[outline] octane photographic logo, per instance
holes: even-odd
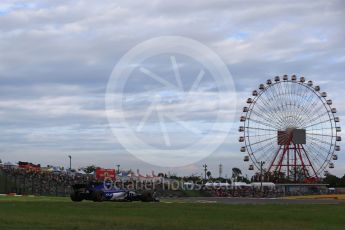
[[[188,38],[177,36],[166,36],[155,38],[142,42],[127,52],[115,66],[108,82],[106,96],[106,110],[109,123],[113,133],[119,142],[127,151],[145,162],[162,167],[179,167],[194,163],[210,155],[225,141],[233,122],[236,106],[236,94],[232,77],[225,64],[215,52],[199,42]]]

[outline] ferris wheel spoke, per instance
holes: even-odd
[[[315,93],[311,92],[310,97],[307,99],[311,101],[310,102],[308,106],[307,106],[305,110],[305,114],[303,115],[305,115],[303,123],[304,126],[307,122],[311,121],[310,113],[311,115],[313,114],[311,110],[317,106],[320,102],[319,96],[318,98],[315,94]],[[311,100],[310,98],[311,96]]]
[[[275,152],[276,152],[276,148],[274,146],[270,146],[272,147],[268,150],[270,151],[267,150],[262,157],[262,161],[265,162],[269,162],[270,160],[271,159],[272,159]]]
[[[303,87],[304,90],[303,93],[299,94],[296,100],[298,103],[297,110],[295,116],[298,117],[299,121],[299,125],[301,125],[303,123],[304,115],[310,116],[309,115],[309,113],[305,110],[306,106],[305,106],[308,100],[305,99],[305,98],[307,95],[309,90],[308,90],[306,86],[299,85],[299,87]],[[310,95],[309,95],[308,99],[312,96]]]
[[[322,165],[326,160],[326,159],[322,154],[322,152],[320,152],[314,147],[306,147],[305,149],[308,155],[310,160],[312,160],[312,161],[317,167],[314,168],[318,171]]]
[[[302,113],[301,111],[301,114],[299,116],[299,122],[300,120],[299,127],[301,128],[305,125],[306,121],[306,120],[310,120],[310,115],[308,111],[304,109],[300,109],[304,112]]]
[[[280,111],[283,111],[283,105],[284,91],[282,90],[281,83],[279,83],[278,82],[277,87],[275,87],[278,92],[277,97],[273,98],[276,100],[275,103],[278,104],[277,107]],[[282,107],[281,109],[279,108]]]
[[[311,139],[320,143],[328,145],[329,143],[323,140],[316,137],[313,137],[309,136],[309,139]]]
[[[268,127],[272,128],[277,130],[277,128],[272,125],[268,123],[267,123],[257,120],[250,118],[249,121],[253,121],[254,122],[262,125]]]
[[[309,90],[307,90],[307,87],[305,85],[301,84],[299,84],[299,88],[297,89],[297,93],[300,105],[305,105],[307,103],[305,99],[302,98],[305,98],[308,94]],[[302,88],[303,90],[300,89]]]
[[[277,130],[275,129],[266,129],[264,128],[250,127],[249,126],[245,128],[250,129],[265,131],[272,131],[277,132]]]
[[[263,152],[263,150],[264,150],[268,147],[273,146],[271,145],[273,144],[269,143],[267,144],[266,144],[256,149],[256,151],[253,151],[252,154],[258,153],[259,152]]]
[[[265,119],[267,119],[271,120],[271,124],[275,126],[276,127],[278,127],[278,123],[276,122],[274,117],[272,115],[271,116],[269,112],[267,112],[267,110],[259,106],[258,107],[258,111],[257,113],[256,113],[258,117],[265,117]],[[261,112],[261,114],[269,114],[266,116],[264,115],[260,116],[260,114],[258,112]]]
[[[309,146],[305,146],[305,149],[307,149],[310,151],[307,151],[310,156],[311,154],[311,156],[315,162],[318,162],[318,165],[322,165],[322,162],[326,161],[327,159],[323,154],[319,152],[319,150],[315,148],[316,147],[309,145],[311,146],[307,145]]]
[[[335,139],[333,135],[331,133],[327,132],[327,133],[322,132],[320,133],[312,133],[314,134],[307,133],[306,136],[308,142],[309,138],[321,138],[323,140],[329,140],[329,141],[333,140],[333,138]],[[332,143],[327,143],[330,144]]]
[[[270,140],[276,139],[278,137],[275,136],[273,137],[262,140],[252,143],[251,144],[252,146],[262,143],[266,142]],[[272,141],[271,143],[273,144]]]
[[[297,110],[296,112],[297,100],[299,100],[295,97],[297,96],[296,94],[296,90],[297,84],[291,84],[291,101],[292,107],[293,107],[291,111],[293,116],[296,117],[296,114]]]
[[[321,164],[322,164],[318,158],[313,157],[308,150],[304,149],[304,151],[301,151],[301,156],[304,162],[309,162],[309,165],[307,164],[309,167],[313,169],[313,171],[318,172],[319,169]],[[310,173],[309,171],[308,169],[308,173]]]
[[[315,163],[316,161],[318,165],[321,165],[324,160],[325,159],[321,159],[325,157],[320,153],[318,149],[314,149],[316,148],[314,146],[306,145],[308,146],[304,146],[304,148],[309,156],[310,156]]]
[[[272,88],[272,86],[267,88],[266,89],[265,91],[266,93],[262,95],[260,99],[261,99],[264,104],[266,108],[275,109],[277,108],[277,106],[276,102],[280,100],[277,100],[278,96],[277,95],[279,94],[272,92],[272,89],[275,89],[274,85]],[[275,118],[277,119],[277,115],[279,115],[280,114],[276,114],[276,110],[272,111],[272,112]]]
[[[245,137],[250,138],[256,138],[263,137],[272,136],[276,137],[276,132],[272,133],[271,131],[269,134],[252,134]]]
[[[309,123],[310,125],[310,122],[317,120],[322,117],[328,115],[328,114],[329,113],[327,109],[326,112],[321,113],[319,112],[316,113],[316,111],[320,111],[323,107],[324,109],[324,105],[323,104],[321,105],[316,109],[315,109],[310,112],[312,114],[316,114],[309,119]],[[308,124],[308,123],[306,124],[307,126]]]
[[[278,123],[279,121],[280,125],[284,125],[285,126],[287,125],[286,121],[287,113],[288,112],[284,111],[284,105],[279,106],[277,107],[279,112],[278,111],[279,117]],[[288,107],[288,104],[286,104],[286,107]]]
[[[307,114],[304,109],[303,105],[301,103],[297,103],[295,106],[294,117],[296,118],[296,122],[298,122],[298,126],[300,126],[302,124],[303,120],[303,114]]]
[[[310,115],[308,111],[306,109],[305,114],[302,115],[301,119],[301,123],[299,127],[302,128],[306,126],[306,125],[310,120]]]
[[[319,102],[317,99],[316,101],[314,97],[313,99],[309,105],[305,110],[307,115],[309,115],[309,118],[308,116],[306,117],[305,118],[305,122],[306,122],[310,121],[310,117],[311,118],[309,114],[313,115],[313,113],[311,113],[313,108],[315,108],[319,103]]]
[[[293,102],[292,95],[293,95],[291,91],[292,91],[291,82],[289,82],[287,89],[288,87],[288,102],[289,108],[288,113],[289,111],[289,116],[293,116],[291,115],[292,107],[292,100]]]
[[[260,161],[266,161],[264,160],[267,155],[268,154],[272,151],[268,151],[274,148],[274,145],[267,144],[263,146],[262,147],[262,148],[257,150],[255,153],[257,154],[259,162]],[[260,155],[259,153],[260,151]]]
[[[259,118],[260,118],[264,119],[265,121],[261,123],[259,123],[265,125],[269,127],[279,129],[277,128],[279,127],[275,126],[274,122],[273,124],[268,122],[270,121],[265,117],[263,116],[261,117],[260,114],[254,111],[252,112]],[[258,121],[259,121],[260,120],[252,119],[254,118],[249,118],[249,120]],[[260,122],[256,122],[258,123]]]
[[[311,98],[312,100],[313,93],[311,93],[307,86],[303,85],[304,91],[303,90],[303,94],[300,95],[300,101],[302,101],[301,104],[301,108],[298,114],[299,118],[300,116],[302,120],[301,124],[303,121],[303,115],[309,116],[309,114],[306,109],[307,105]],[[307,96],[309,92],[309,96],[307,98]],[[304,101],[303,98],[306,98]]]
[[[273,112],[269,111],[270,106],[269,105],[266,100],[263,96],[259,97],[258,100],[260,102],[261,101],[263,105],[262,107],[260,104],[260,103],[256,103],[257,108],[258,108],[263,112],[266,114],[267,114],[268,118],[269,116],[271,120],[272,119],[274,115]]]
[[[325,134],[324,134],[310,133],[306,132],[307,135],[311,135],[322,136],[333,137],[335,136],[328,134],[329,135]]]
[[[284,104],[282,98],[284,96],[284,92],[280,92],[280,90],[278,89],[279,94],[273,96],[271,101],[275,103],[274,104],[278,111],[277,114],[279,118],[278,120],[281,122],[285,121],[284,120],[284,115],[282,114],[286,113],[284,111]],[[279,84],[277,88],[282,88],[281,87],[281,84]],[[275,89],[277,87],[274,87],[274,91]]]
[[[307,131],[319,131],[332,130],[335,128],[333,127],[326,127],[324,128],[318,129],[314,129],[308,130],[307,128]]]
[[[330,149],[327,149],[323,146],[318,143],[319,142],[314,141],[313,143],[314,144],[309,146],[313,146],[314,149],[314,146],[317,151],[317,153],[320,153],[319,157],[322,156],[324,157],[324,154],[321,154],[322,152],[320,151],[322,151],[328,155],[330,151]]]
[[[310,118],[312,122],[313,121],[318,120],[320,118],[324,116],[327,116],[329,113],[328,109],[326,112],[321,112],[323,113],[317,112],[317,114],[314,110],[312,114],[313,114],[315,115]],[[323,105],[322,106],[321,104],[320,109],[322,109]],[[315,110],[318,111],[320,110]]]
[[[273,145],[272,149],[273,150],[269,152],[267,151],[265,155],[266,157],[264,158],[264,162],[268,162],[267,163],[269,162],[268,166],[272,165],[272,161],[274,160],[274,155],[276,155],[277,151],[281,149],[281,146],[277,145],[276,146],[275,148]]]
[[[271,91],[273,91],[272,93],[272,97],[271,98],[273,102],[273,99],[278,99],[280,96],[280,94],[278,90],[278,87],[270,87]]]
[[[304,130],[305,129],[318,125],[325,123],[328,123],[332,120],[329,119],[327,120],[321,121],[317,123],[312,124],[307,126],[304,126]]]
[[[274,109],[274,112],[276,112],[275,108],[276,109],[278,108],[276,103],[277,101],[278,95],[275,89],[277,87],[269,87],[267,90],[267,94],[269,94],[266,99],[267,103],[267,104],[270,108]]]
[[[267,162],[270,162],[268,166],[269,167],[268,170],[270,171],[271,168],[274,167],[274,163],[275,163],[278,158],[279,160],[279,153],[285,148],[281,145],[277,145],[279,146],[271,153],[272,157],[269,159],[267,159]]]
[[[278,113],[274,110],[275,111],[270,111],[263,107],[259,105],[257,105],[257,106],[263,114],[267,113],[270,118],[272,123],[275,123],[276,125],[277,126],[280,121],[281,123],[281,118],[279,117],[279,113]],[[263,101],[264,105],[268,108],[270,108],[270,107],[267,103]]]

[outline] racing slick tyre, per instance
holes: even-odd
[[[75,202],[80,202],[84,199],[83,198],[78,192],[74,192],[74,190],[70,195],[71,200]]]
[[[105,200],[105,197],[103,191],[96,191],[94,194],[93,201],[97,202],[101,202]]]
[[[150,202],[154,200],[153,195],[151,192],[144,192],[141,197],[141,201],[146,202]]]

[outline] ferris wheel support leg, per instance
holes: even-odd
[[[302,144],[301,147],[307,158],[311,168],[312,168],[312,169],[314,173],[316,178],[318,179],[319,178],[315,170],[313,164],[312,166],[312,162],[311,162],[309,157],[305,149],[304,148]]]
[[[286,147],[284,147],[284,148],[281,155],[280,156],[278,162],[275,166],[276,166],[275,171],[278,171],[280,174],[280,167],[278,166],[281,166],[281,163],[285,153]]]
[[[279,174],[280,174],[284,158],[285,155],[287,151],[290,147],[290,145],[292,142],[292,136],[288,139],[290,140],[286,143],[289,143],[285,145],[284,149],[279,161],[278,165],[276,167],[276,172],[278,169],[279,166]]]
[[[309,177],[309,174],[305,164],[303,160],[303,158],[300,146],[298,145],[297,149],[297,153],[299,158],[301,162],[302,167],[304,176],[307,177]]]
[[[294,181],[298,180],[297,179],[297,153],[296,155],[297,150],[297,146],[295,144],[294,147],[295,145],[294,152]]]
[[[281,155],[280,159],[277,165],[276,166],[276,171],[280,172],[278,173],[280,174],[284,158],[285,155],[289,147],[289,144],[288,144],[286,145],[285,146],[283,152]]]
[[[282,150],[282,146],[280,146],[280,147],[276,152],[274,157],[269,167],[268,172],[270,172],[273,167],[278,155],[280,154],[278,153]]]
[[[287,176],[288,180],[290,176],[290,164],[289,159],[290,155],[289,157],[290,149],[289,147],[287,150],[287,160],[286,158],[287,164]]]
[[[301,151],[301,147],[299,145],[298,150],[300,153],[301,160],[303,164],[303,169],[304,175],[306,178],[310,177],[310,175],[309,170],[308,170],[306,165],[305,164],[303,160],[303,155]]]

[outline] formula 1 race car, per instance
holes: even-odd
[[[110,187],[105,184],[101,182],[100,183],[80,184],[76,184],[72,186],[73,190],[70,196],[72,201],[77,202],[84,200],[91,200],[96,202],[109,201],[126,201],[131,202],[131,201],[154,202],[159,202],[159,199],[155,195],[155,193],[149,192],[138,193],[136,192],[118,188],[114,187]]]

